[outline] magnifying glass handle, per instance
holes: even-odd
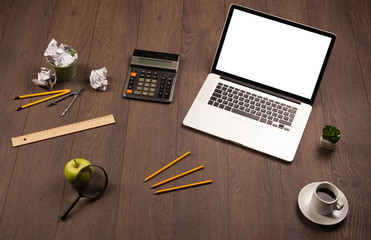
[[[80,194],[74,201],[71,205],[60,218],[62,219],[60,220],[64,220],[69,213],[80,199],[81,198]]]

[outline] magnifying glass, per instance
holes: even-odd
[[[108,177],[106,171],[102,167],[95,165],[90,165],[81,169],[78,173],[75,180],[75,185],[77,189],[78,193],[77,197],[71,205],[60,218],[64,220],[69,213],[80,199],[82,197],[92,200],[99,198],[103,194],[107,187],[108,183]]]

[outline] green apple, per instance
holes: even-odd
[[[81,169],[87,166],[91,165],[91,164],[88,160],[80,158],[76,158],[71,160],[65,165],[65,177],[67,181],[74,185],[75,185],[75,181],[78,174]],[[86,170],[80,175],[79,180],[79,186],[83,186],[87,184],[90,180],[93,173],[93,168],[91,167]]]

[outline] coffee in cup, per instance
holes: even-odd
[[[327,215],[331,213],[335,210],[340,210],[342,209],[344,205],[343,203],[339,201],[340,196],[340,192],[336,186],[328,182],[320,182],[314,189],[310,203],[311,208],[315,211],[322,215]]]

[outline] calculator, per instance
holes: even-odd
[[[131,63],[123,94],[124,97],[128,98],[152,101],[157,102],[169,103],[172,101],[174,92],[179,62],[179,55],[175,54],[158,52],[135,49],[132,56]]]

